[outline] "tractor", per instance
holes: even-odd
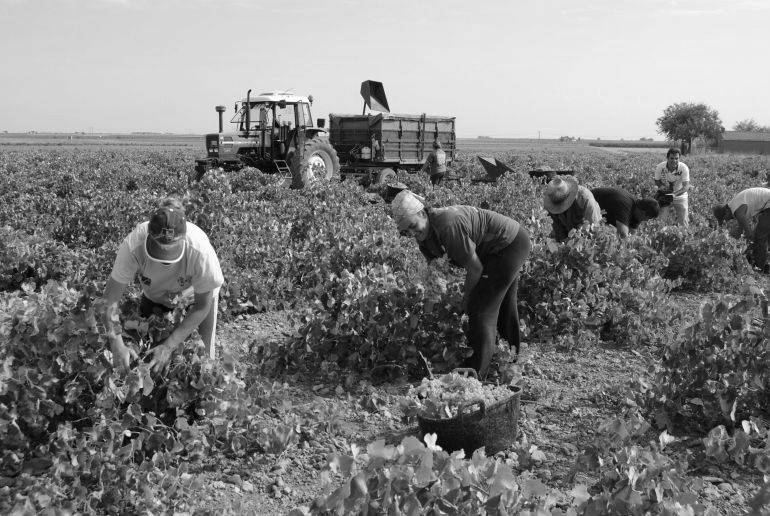
[[[301,188],[309,181],[354,178],[364,184],[394,182],[399,172],[414,173],[421,169],[430,152],[432,142],[440,141],[450,163],[456,158],[455,117],[394,114],[390,112],[382,83],[368,80],[360,85],[365,107],[361,115],[330,113],[330,132],[325,130],[325,119],[318,119],[315,124],[311,115],[312,96],[305,97],[279,91],[252,96],[249,89],[245,99],[235,104],[235,114],[231,121],[234,126],[234,132],[223,133],[224,106],[215,106],[219,116],[219,132],[205,135],[207,157],[196,161],[196,179],[200,179],[209,169],[236,170],[248,165],[269,173],[279,173],[291,177],[291,188]]]
[[[252,96],[249,89],[246,98],[234,105],[235,114],[231,121],[234,131],[223,132],[223,115],[226,110],[225,106],[216,106],[215,110],[219,115],[219,132],[205,135],[206,158],[196,160],[195,177],[197,181],[210,169],[236,170],[246,166],[254,167],[266,172],[279,173],[291,178],[292,188],[301,188],[309,181],[316,179],[328,180],[339,176],[340,165],[337,154],[329,141],[324,119],[318,119],[315,124],[311,114],[312,96],[300,96],[286,91],[275,91]]]

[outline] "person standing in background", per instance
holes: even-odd
[[[441,183],[447,171],[447,161],[445,152],[443,151],[441,143],[437,140],[432,143],[433,151],[428,156],[425,163],[420,170],[422,172],[429,170],[430,178],[433,187],[439,186]]]
[[[671,209],[673,208],[676,218],[676,223],[685,226],[689,225],[689,216],[688,193],[690,186],[690,174],[689,167],[680,161],[680,150],[676,148],[670,148],[667,152],[667,160],[658,164],[655,168],[654,177],[655,182],[659,189],[665,191],[667,195],[671,196],[673,200],[671,206],[661,206],[660,218],[665,219],[670,216]]]

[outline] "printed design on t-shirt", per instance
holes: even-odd
[[[181,276],[177,278],[177,282],[182,289],[183,289],[191,285],[192,281],[192,276],[188,275],[189,276]]]
[[[140,278],[140,280],[143,285],[150,286],[152,282],[152,280],[148,277],[147,277],[142,274]]]

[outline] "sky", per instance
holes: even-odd
[[[226,105],[226,122],[233,116],[233,103],[251,93],[283,89],[314,97],[313,117],[328,118],[329,113],[362,113],[361,81],[382,81],[392,112],[456,117],[457,137],[557,138],[561,136],[610,139],[662,138],[655,123],[667,106],[680,102],[704,103],[716,110],[728,131],[738,120],[753,119],[761,125],[770,125],[770,0],[761,0],[457,0],[0,0],[0,131],[124,133],[141,132],[200,134],[218,131],[216,105]]]

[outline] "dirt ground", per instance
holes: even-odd
[[[350,443],[364,445],[380,438],[396,444],[407,434],[418,435],[418,428],[401,423],[399,403],[410,385],[403,379],[376,384],[361,382],[346,390],[304,374],[276,379],[289,383],[292,402],[298,404],[320,398],[333,401],[341,417],[332,432],[319,434],[318,438],[307,441],[277,457],[261,455],[235,460],[221,456],[193,466],[190,472],[204,476],[205,489],[196,505],[195,514],[227,515],[231,514],[266,515],[286,514],[293,508],[310,505],[320,493],[320,475],[327,453],[349,452]],[[646,371],[652,357],[649,350],[618,349],[588,342],[575,349],[555,349],[540,343],[531,343],[523,348],[525,386],[521,402],[519,442],[525,439],[543,453],[538,461],[527,466],[546,485],[566,494],[574,485],[568,481],[568,473],[580,451],[591,442],[600,422],[617,414],[624,398],[624,383]],[[734,464],[718,465],[706,460],[699,438],[679,435],[679,443],[667,448],[668,455],[688,461],[691,476],[704,479],[699,502],[714,507],[723,515],[738,515],[747,509],[746,503],[762,481],[756,470],[740,467]],[[219,328],[220,345],[245,361],[249,360],[248,343],[256,340],[285,338],[290,330],[285,311],[244,316]],[[516,456],[512,451],[500,453],[509,462]],[[697,306],[698,298],[683,298],[683,302]],[[575,480],[591,484],[592,479],[578,475]],[[381,401],[375,407],[366,401],[374,398]],[[649,440],[657,439],[658,432],[651,431]]]

